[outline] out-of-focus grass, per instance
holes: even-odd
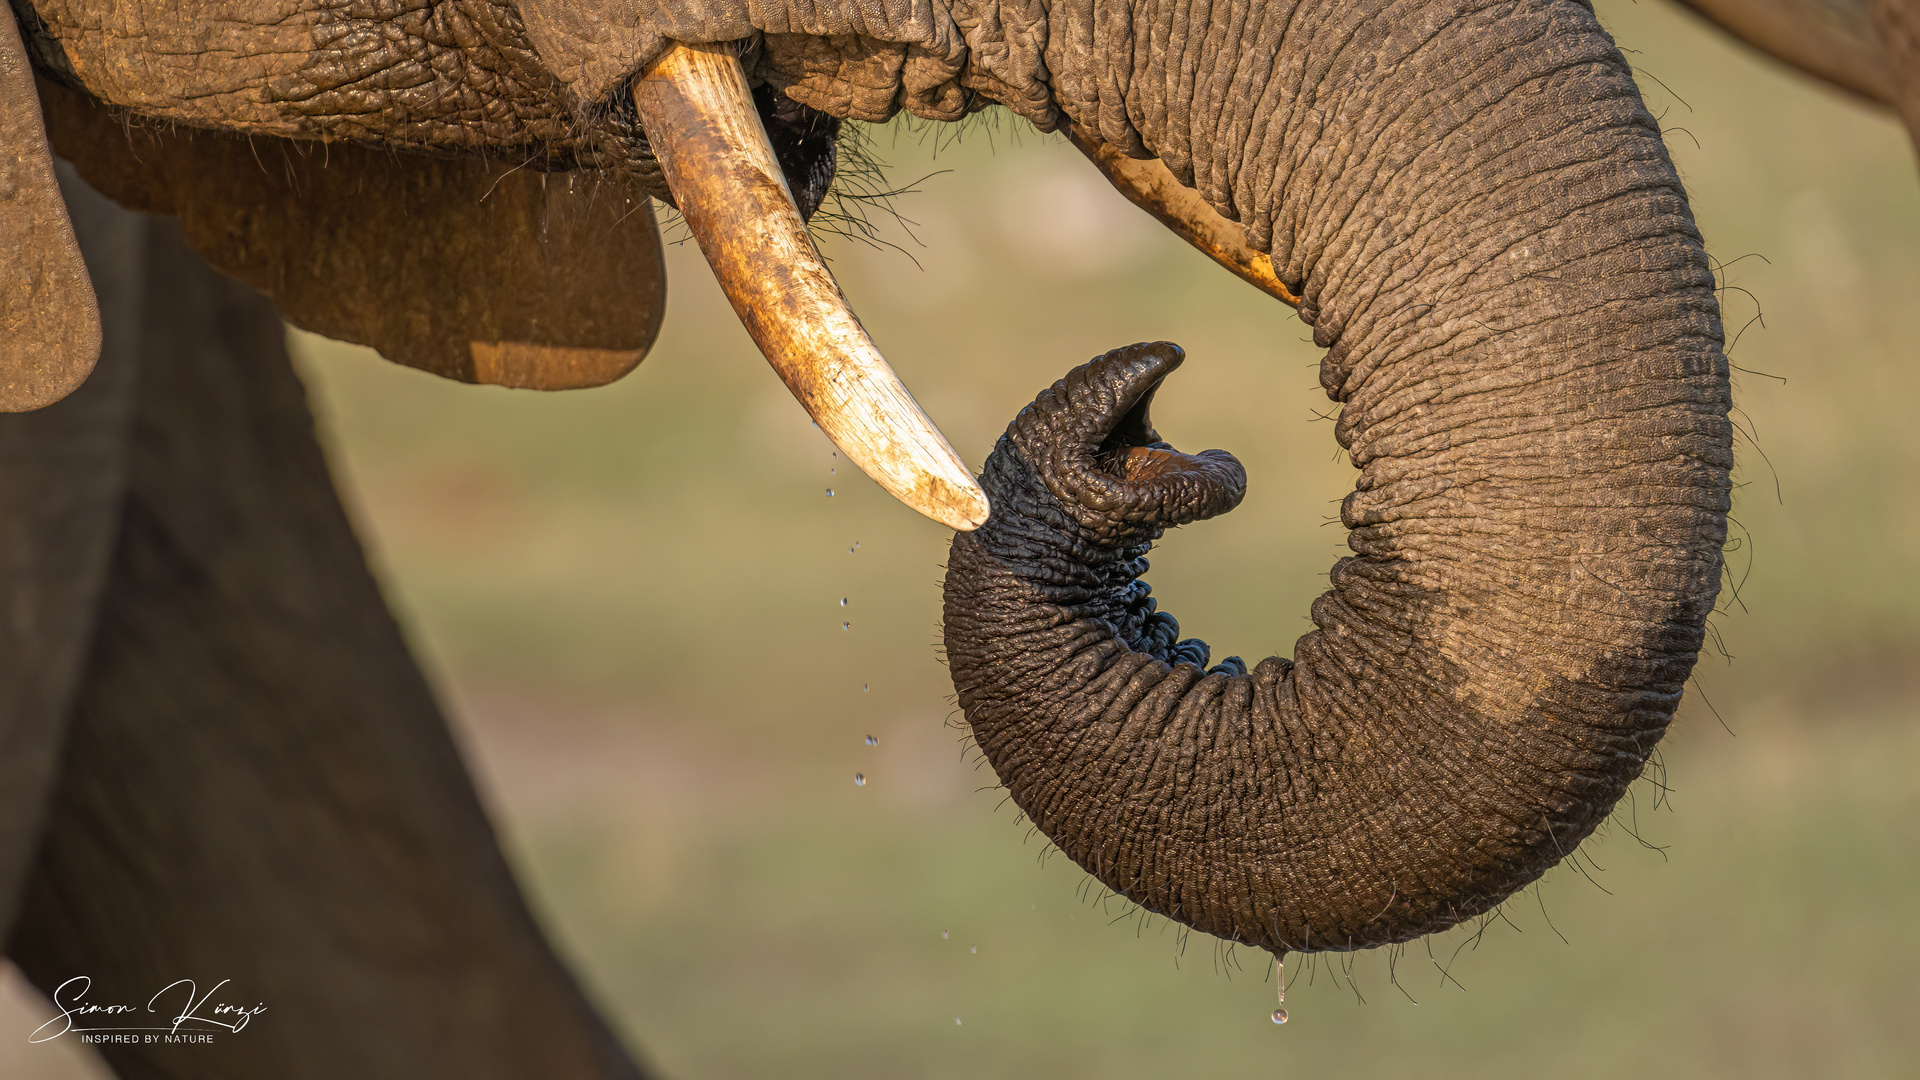
[[[848,755],[873,779],[862,789],[827,764],[791,771],[756,753],[726,758],[716,734],[649,730],[645,716],[569,708],[574,720],[540,732],[530,720],[547,704],[492,695],[469,706],[479,757],[507,805],[523,808],[518,846],[564,944],[624,1027],[671,1077],[1135,1077],[1287,1075],[1553,1077],[1887,1077],[1916,1075],[1911,979],[1920,933],[1908,915],[1920,872],[1912,856],[1920,793],[1912,779],[1920,735],[1904,716],[1865,716],[1818,731],[1774,717],[1736,741],[1716,727],[1684,730],[1666,756],[1677,792],[1660,808],[1643,785],[1635,814],[1583,849],[1585,873],[1562,868],[1475,939],[1470,927],[1391,955],[1292,963],[1286,1028],[1268,1022],[1274,996],[1265,959],[1241,949],[1232,965],[1198,935],[1184,943],[1169,924],[1080,898],[1084,875],[971,790],[973,777],[933,718],[901,717],[878,729],[881,746]]]
[[[1174,931],[1079,896],[1083,875],[1025,833],[947,724],[950,691],[935,651],[944,532],[893,504],[835,457],[754,352],[691,246],[672,248],[670,321],[654,355],[620,385],[541,396],[451,385],[303,335],[295,341],[339,469],[393,599],[469,732],[516,859],[550,926],[621,1027],[672,1076],[1160,1076],[1332,1068],[1349,1075],[1920,1076],[1910,1014],[1920,882],[1920,743],[1908,694],[1920,684],[1920,424],[1920,179],[1897,125],[1747,57],[1664,7],[1603,3],[1665,125],[1725,280],[1730,330],[1765,312],[1733,350],[1738,379],[1743,428],[1735,580],[1716,630],[1738,660],[1702,665],[1725,727],[1693,697],[1665,751],[1671,809],[1639,786],[1635,817],[1584,850],[1607,871],[1563,868],[1523,899],[1452,963],[1453,987],[1417,945],[1392,965],[1384,953],[1358,959],[1363,1007],[1328,963],[1294,974],[1293,1024],[1274,1029],[1264,961],[1243,951],[1229,980],[1203,938],[1178,953]],[[874,335],[969,462],[978,464],[1012,413],[1076,361],[1136,339],[1179,340],[1191,357],[1155,406],[1159,428],[1179,446],[1232,448],[1248,464],[1252,491],[1237,513],[1174,535],[1155,556],[1155,594],[1221,654],[1287,653],[1344,540],[1333,520],[1353,472],[1336,454],[1307,331],[1290,313],[1215,269],[1122,203],[1065,145],[1004,122],[951,143],[881,130],[876,143],[900,182],[944,168],[898,205],[924,243],[909,258],[838,242],[828,250]],[[1433,944],[1447,963],[1467,934]]]

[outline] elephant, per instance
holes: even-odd
[[[273,1003],[272,1023],[184,1056],[133,1044],[101,1048],[118,1072],[160,1075],[643,1075],[544,941],[518,892],[429,691],[367,572],[285,360],[281,317],[456,380],[554,391],[604,385],[640,363],[658,333],[665,285],[649,197],[677,206],[757,344],[825,433],[888,491],[957,531],[944,597],[948,654],[963,709],[997,774],[1030,817],[1092,875],[1145,909],[1278,955],[1404,942],[1488,910],[1571,852],[1609,812],[1671,720],[1718,592],[1732,462],[1727,369],[1712,272],[1678,178],[1623,59],[1588,7],[1572,0],[1365,4],[779,5],[422,2],[113,7],[76,0],[18,0],[0,30],[7,293],[0,331],[0,477],[7,601],[0,861],[10,957],[57,1002],[81,969],[115,994],[168,983],[183,966],[231,973],[238,993]],[[1152,430],[1147,405],[1182,355],[1164,342],[1124,348],[1073,371],[1019,416],[976,480],[869,342],[805,228],[832,183],[841,123],[908,113],[947,122],[993,106],[1068,137],[1129,198],[1310,325],[1360,485],[1341,510],[1352,545],[1293,660],[1210,662],[1144,587],[1145,552],[1163,530],[1231,510],[1246,480],[1229,454],[1176,452]],[[1883,99],[1910,102],[1907,54],[1887,45]],[[1904,8],[1882,2],[1873,26],[1904,27]]]
[[[1920,84],[1915,74],[1920,68],[1920,13],[1903,0],[1843,0],[1837,3],[1811,3],[1798,0],[1679,0],[1687,8],[1765,54],[1843,91],[1898,112],[1915,139],[1920,141]]]

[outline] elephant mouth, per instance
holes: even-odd
[[[835,179],[842,119],[787,98],[767,82],[753,89],[753,103],[765,129],[775,158],[787,182],[801,217],[809,221],[824,201]]]
[[[806,220],[818,208],[832,181],[839,120],[786,99],[769,85],[751,91],[731,44],[676,44],[629,83],[633,105],[671,197],[751,337],[813,420],[847,457],[896,498],[936,521],[963,532],[981,526],[991,512],[987,497],[950,444],[906,389],[859,322],[807,233]],[[1220,217],[1158,161],[1131,159],[1077,127],[1069,137],[1123,195],[1233,273],[1283,302],[1299,306],[1300,288],[1279,279],[1268,256],[1249,247],[1242,228]],[[1120,464],[1124,470],[1165,471],[1183,467],[1148,439],[1136,440]],[[1151,386],[1141,394],[1135,426],[1150,437],[1144,417]],[[1123,419],[1112,438],[1130,438],[1128,422]]]

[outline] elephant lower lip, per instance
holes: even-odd
[[[810,220],[826,198],[836,176],[838,162],[837,149],[842,120],[784,97],[769,84],[764,84],[753,91],[754,105],[803,221]]]

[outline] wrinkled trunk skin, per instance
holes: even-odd
[[[954,541],[946,586],[946,647],[959,699],[979,743],[1019,807],[1074,860],[1128,900],[1220,937],[1279,952],[1366,948],[1438,931],[1491,908],[1571,852],[1607,815],[1668,727],[1718,592],[1731,463],[1728,384],[1712,276],[1679,181],[1621,57],[1585,7],[1544,1],[1495,8],[1404,2],[1370,13],[1340,2],[1204,11],[1152,6],[1097,29],[1095,45],[1134,58],[1102,83],[1087,122],[1117,144],[1131,131],[1271,252],[1282,279],[1303,285],[1302,314],[1326,349],[1321,383],[1343,408],[1337,436],[1361,474],[1342,511],[1353,555],[1338,562],[1292,657],[1202,671],[1208,652],[1154,610],[1137,581],[1160,530],[1231,508],[1241,479],[1225,455],[1185,458],[1156,443],[1143,399],[1179,358],[1170,346],[1134,347],[1075,372],[1017,418],[985,468],[994,519]]]

